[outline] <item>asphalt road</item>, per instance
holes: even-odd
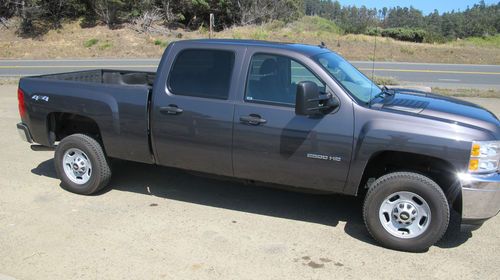
[[[392,62],[375,62],[374,73],[377,76],[391,77],[407,85],[421,85],[437,87],[444,87],[453,88],[458,87],[467,88],[500,89],[500,65],[473,65],[451,64],[408,63]],[[14,77],[30,75],[34,75],[99,68],[140,70],[147,71],[155,71],[159,61],[158,59],[104,59],[70,60],[0,60],[0,77]],[[370,77],[371,76],[373,64],[372,62],[354,61],[353,64]]]
[[[15,128],[19,118],[15,85],[0,86],[0,156],[0,279],[125,279],[390,279],[498,279],[500,261],[500,215],[488,221],[483,227],[471,233],[458,232],[458,220],[454,217],[444,238],[427,252],[418,254],[400,252],[381,248],[369,235],[363,224],[361,212],[362,199],[345,196],[303,194],[196,176],[179,170],[123,161],[113,162],[113,178],[105,191],[93,196],[76,195],[61,189],[54,168],[53,151],[32,151],[27,143],[20,140]],[[500,99],[469,98],[467,100],[483,105],[498,115],[500,111]]]
[[[392,77],[399,81],[406,83],[406,84],[453,88],[457,87],[466,88],[500,89],[500,65],[479,65],[457,64],[441,64],[419,63],[387,62],[376,62],[374,66],[374,74],[377,76]],[[369,76],[371,76],[373,66],[373,62],[352,62],[355,66]]]

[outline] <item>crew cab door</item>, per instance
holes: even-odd
[[[158,74],[163,76],[156,83],[155,88],[151,121],[153,146],[155,151],[156,162],[161,165],[174,167],[216,174],[232,176],[232,123],[234,111],[234,103],[229,97],[231,93],[236,62],[242,55],[235,50],[207,45],[196,44],[195,48],[181,48],[175,46],[168,50],[170,62],[162,62],[163,68]]]
[[[330,91],[328,85],[311,70],[313,62],[279,54],[254,52],[247,59],[246,85],[241,87],[241,99],[236,105],[234,119],[234,132],[233,159],[235,176],[266,182],[329,191],[342,191],[346,181],[350,164],[353,139],[353,105],[345,101],[336,111],[320,117],[302,116],[296,115],[294,110],[296,86],[300,81],[313,81],[324,91]]]

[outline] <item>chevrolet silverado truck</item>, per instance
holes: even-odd
[[[65,190],[86,195],[96,193],[108,184],[112,170],[109,163],[111,158],[164,166],[289,187],[364,197],[363,216],[368,231],[382,246],[403,251],[424,251],[442,238],[448,226],[452,208],[460,213],[462,225],[474,229],[498,213],[500,208],[500,177],[498,173],[500,154],[500,122],[494,114],[472,103],[424,92],[379,87],[340,56],[323,45],[318,46],[241,40],[188,40],[171,43],[166,49],[156,72],[144,72],[109,70],[93,70],[22,78],[19,83],[18,97],[21,120],[16,126],[22,138],[29,142],[55,148],[55,168]]]

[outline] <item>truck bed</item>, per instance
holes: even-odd
[[[128,85],[142,85],[152,87],[153,85],[156,74],[155,72],[132,71],[118,70],[97,69],[95,70],[90,70],[73,72],[53,74],[43,75],[34,78],[40,78],[60,80],[83,82],[107,84]]]
[[[112,157],[149,163],[153,163],[148,135],[149,125],[149,103],[152,87],[156,73],[131,71],[97,69],[92,70],[45,75],[21,78],[19,85],[24,92],[29,115],[24,121],[31,129],[32,136],[35,141],[43,145],[50,146],[66,134],[71,133],[71,128],[54,127],[50,124],[63,119],[62,124],[76,119],[80,120],[80,125],[89,125],[89,119],[97,127],[107,155]],[[62,134],[56,131],[63,129],[70,131]],[[49,134],[47,129],[54,132]],[[81,120],[87,120],[86,124]]]

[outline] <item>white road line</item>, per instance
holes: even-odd
[[[138,58],[126,59],[115,58],[109,59],[104,58],[102,59],[87,59],[83,58],[81,59],[0,59],[0,63],[5,62],[22,62],[20,63],[27,62],[105,62],[112,61],[114,62],[119,61],[125,63],[131,62],[152,61],[159,62],[161,58],[155,59],[142,59]]]
[[[74,59],[0,59],[0,64],[3,62],[57,62],[84,62],[82,61],[91,62],[107,62],[111,61],[114,62],[119,61],[125,63],[131,62],[150,61],[154,61],[159,62],[161,58],[129,58],[125,59],[117,58],[88,59],[82,58],[76,58]],[[375,64],[384,64],[407,65],[430,65],[457,66],[492,67],[500,67],[500,65],[472,64],[461,64],[439,63],[429,63],[407,62],[401,62],[379,61],[375,61]],[[351,63],[356,64],[372,64],[372,61],[350,61]]]
[[[441,79],[441,78],[437,80],[441,81],[454,82],[458,82],[462,80],[458,79]]]
[[[500,65],[476,64],[462,64],[442,63],[429,63],[409,62],[400,62],[380,61],[375,61],[375,65],[380,64],[385,64],[406,65],[430,65],[437,66],[441,65],[446,66],[471,66],[476,67],[474,66],[483,67],[500,67]],[[348,61],[352,64],[370,64],[370,65],[374,62],[368,61]]]

